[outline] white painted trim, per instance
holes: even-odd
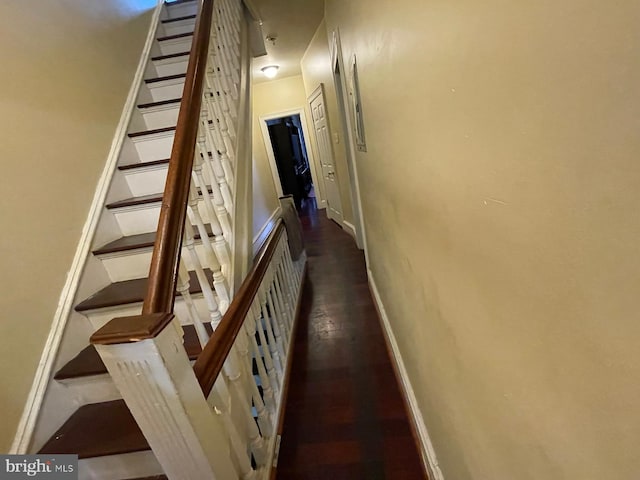
[[[352,209],[356,228],[356,242],[359,248],[364,249],[366,265],[369,266],[368,245],[362,207],[362,199],[356,160],[356,150],[353,135],[354,130],[352,126],[351,117],[348,110],[349,101],[345,96],[348,91],[346,81],[347,72],[345,68],[340,37],[339,30],[333,31],[330,48],[332,75],[336,92],[339,112],[345,125],[347,149],[346,147],[347,162],[350,179],[350,184]],[[340,71],[340,75],[339,90],[335,72],[337,66]],[[338,98],[340,91],[342,92],[342,98]]]
[[[345,220],[343,220],[343,229],[348,233],[357,241],[357,236],[356,227],[351,223]]]
[[[254,256],[262,246],[271,232],[277,220],[282,215],[282,210],[280,206],[278,206],[264,224],[259,231],[253,238],[253,252]]]
[[[419,408],[415,394],[411,384],[394,334],[371,270],[367,269],[368,279],[371,291],[379,313],[384,331],[393,354],[393,360],[400,375],[400,381],[402,385],[419,438],[422,449],[421,454],[424,462],[427,466],[430,480],[444,480],[443,474],[439,466],[433,445],[430,438],[421,412]]]
[[[278,196],[283,196],[283,193],[274,153],[269,134],[266,121],[273,119],[297,115],[300,116],[301,123],[303,130],[307,154],[311,169],[311,173],[316,195],[318,208],[326,208],[326,202],[323,186],[319,183],[322,178],[321,171],[312,148],[310,135],[304,107],[298,107],[290,110],[259,116],[259,122],[263,138],[264,145],[266,150],[274,183]]]
[[[131,87],[107,157],[106,163],[98,182],[92,203],[68,274],[59,299],[57,308],[53,318],[52,325],[36,370],[33,382],[9,453],[14,455],[27,453],[53,367],[84,267],[113,176],[131,116],[135,108],[137,95],[143,79],[151,49],[156,36],[156,31],[164,2],[159,0],[151,21],[147,37],[133,82]]]

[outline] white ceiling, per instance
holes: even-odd
[[[264,36],[272,35],[277,37],[274,46],[270,41],[265,41],[267,55],[253,59],[253,77],[255,83],[269,81],[260,70],[263,66],[276,65],[280,67],[276,79],[301,74],[300,61],[308,45],[324,15],[324,0],[252,0],[263,21],[262,28]]]

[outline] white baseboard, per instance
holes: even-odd
[[[396,340],[378,290],[371,269],[367,270],[369,284],[381,319],[384,331],[393,354],[393,360],[396,365],[404,392],[419,438],[423,463],[427,466],[430,480],[444,480],[443,474],[438,464],[434,448],[430,438],[421,412],[418,406],[414,391],[411,384]]]
[[[281,216],[282,212],[280,205],[278,206],[271,215],[255,236],[253,240],[253,254],[255,255],[262,246],[271,232],[277,220]]]
[[[81,276],[98,224],[122,146],[131,115],[135,106],[139,88],[142,82],[148,59],[155,36],[163,2],[159,1],[150,24],[149,31],[139,64],[108,154],[105,166],[99,179],[86,221],[68,274],[59,299],[52,323],[34,378],[9,454],[25,454],[28,450],[49,380],[66,325],[80,281]]]
[[[357,240],[357,235],[355,226],[351,223],[345,220],[344,219],[342,223],[343,225],[343,229],[355,239]]]

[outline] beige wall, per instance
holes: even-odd
[[[0,327],[0,452],[6,452],[12,442],[74,253],[139,59],[150,19],[144,12],[155,5],[153,0],[85,0],[81,2],[66,0],[35,1],[5,0],[0,3],[0,56],[3,66],[0,93],[0,129],[3,133],[0,145],[0,186],[2,233],[0,237],[0,309],[2,313]]]
[[[254,227],[254,235],[258,233],[279,205],[278,196],[274,182],[259,121],[260,116],[283,112],[298,108],[304,108],[306,99],[301,75],[297,75],[262,83],[254,84],[252,94],[253,122],[253,155],[254,213],[253,217]]]
[[[321,83],[324,85],[325,100],[333,143],[333,151],[343,212],[343,219],[350,223],[354,224],[351,196],[350,180],[344,141],[343,128],[339,115],[333,77],[326,25],[324,19],[319,26],[301,61],[305,91],[308,98]],[[308,107],[307,109],[310,123],[311,115]],[[340,143],[335,143],[336,135]],[[315,140],[312,144],[316,150]]]
[[[340,29],[345,59],[357,53],[368,150],[357,157],[371,266],[446,480],[636,480],[640,471],[640,370],[638,304],[640,297],[640,161],[640,28],[640,4],[627,0],[611,4],[593,0],[541,1],[537,2],[405,0],[326,0],[327,30]]]

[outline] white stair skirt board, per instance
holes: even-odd
[[[183,56],[159,60],[154,60],[153,64],[156,70],[158,76],[164,76],[171,75],[182,74],[186,73],[188,63],[189,55],[183,55]],[[182,53],[181,51],[176,53]]]
[[[186,51],[190,51],[191,47],[192,40],[192,36],[187,36],[173,39],[158,41],[158,45],[160,49],[161,55],[169,55],[179,53]]]
[[[169,126],[176,125],[178,117],[180,105],[179,102],[169,104],[139,109],[145,124],[148,129],[163,128]]]
[[[144,278],[148,275],[153,248],[149,247],[125,252],[118,252],[110,254],[104,254],[99,257],[112,282],[124,281],[139,278]],[[191,256],[186,248],[182,249],[181,263],[186,267],[188,271],[194,271],[195,267],[192,262]],[[207,258],[207,250],[201,240],[195,240],[195,249],[201,261]],[[214,239],[211,239],[212,244]]]
[[[108,307],[89,310],[82,312],[90,322],[93,327],[97,330],[105,325],[114,318],[140,315],[142,308],[142,302],[138,302],[120,306]],[[175,315],[182,325],[186,325],[191,323],[186,304],[180,295],[176,296],[174,311]],[[205,321],[209,319],[209,314],[206,301],[201,293],[191,294],[191,296],[200,319]],[[217,302],[219,300],[214,292],[214,296]]]
[[[163,193],[168,169],[168,164],[162,164],[160,165],[154,165],[123,171],[126,182],[130,189],[132,196],[136,197]]]
[[[142,162],[169,158],[170,156],[175,134],[174,130],[168,132],[158,133],[131,138],[138,155]]]
[[[134,77],[107,155],[105,166],[99,179],[68,275],[61,292],[56,311],[53,317],[51,326],[34,378],[12,445],[8,453],[15,454],[27,453],[40,411],[48,383],[63,335],[73,304],[87,257],[91,254],[91,246],[117,163],[132,113],[136,105],[139,90],[143,80],[149,55],[155,40],[155,33],[164,4],[160,1],[153,15],[137,69]]]
[[[160,210],[161,202],[123,207],[111,210],[114,215],[123,235],[128,236],[144,233],[154,232],[157,228]],[[208,223],[209,219],[204,205],[204,201],[200,200],[198,207],[204,222]]]
[[[412,387],[396,340],[378,290],[371,270],[367,269],[368,280],[375,304],[381,320],[384,333],[392,350],[393,356],[392,360],[396,365],[396,369],[399,373],[403,391],[409,406],[412,419],[417,431],[421,444],[421,454],[423,463],[427,466],[430,480],[445,480],[438,463],[434,448],[430,438],[421,412],[418,406],[414,391]]]
[[[79,478],[83,480],[107,480],[137,478],[164,474],[163,470],[151,450],[147,451],[82,459],[79,462]]]
[[[166,18],[178,18],[190,15],[197,14],[197,5],[201,2],[194,2],[196,1],[174,5],[168,4],[166,11]]]
[[[168,36],[190,32],[193,32],[195,27],[195,19],[187,19],[183,20],[167,23],[162,23],[159,30],[159,36]]]

